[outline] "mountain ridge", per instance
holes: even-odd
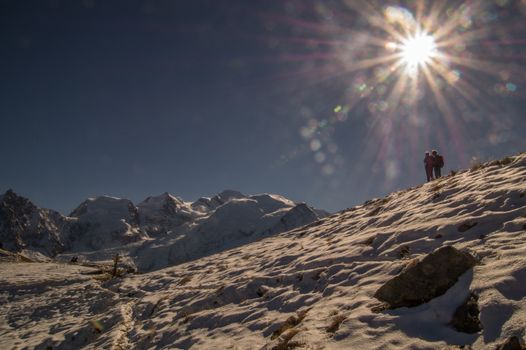
[[[0,197],[4,214],[0,218],[0,237],[6,249],[17,252],[34,250],[51,258],[92,260],[97,261],[107,260],[116,254],[125,255],[130,264],[142,268],[147,266],[159,268],[169,264],[178,263],[241,244],[300,225],[309,223],[327,215],[324,211],[312,208],[303,203],[296,203],[278,195],[267,194],[245,195],[235,190],[225,190],[211,197],[202,197],[194,202],[187,202],[167,192],[154,196],[149,196],[136,205],[130,200],[105,195],[88,198],[82,202],[67,216],[51,210],[39,208],[28,200],[10,190]],[[43,223],[53,222],[49,227],[47,235],[37,230],[38,226],[25,224],[25,231],[19,228],[17,216],[23,217],[24,210],[42,218]],[[155,256],[156,261],[142,261],[144,252],[150,246],[157,246],[166,245],[162,258]],[[295,209],[298,205],[307,207],[291,222],[289,212]],[[30,240],[32,231],[41,236],[40,241]],[[287,225],[277,223],[285,217]],[[179,257],[170,259],[171,251]]]

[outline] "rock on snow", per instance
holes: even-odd
[[[388,281],[379,289],[375,292],[374,297],[387,303],[390,308],[407,307],[417,306],[427,302],[443,294],[456,283],[461,275],[476,264],[476,259],[468,253],[459,251],[451,246],[444,246],[429,254],[423,260],[409,266],[400,274]]]

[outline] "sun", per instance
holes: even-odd
[[[424,32],[421,32],[405,39],[401,42],[400,49],[400,58],[402,62],[406,67],[409,72],[416,72],[418,68],[430,63],[433,58],[437,55],[437,48],[435,40],[432,36]]]

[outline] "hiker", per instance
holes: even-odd
[[[429,152],[425,152],[425,156],[424,161],[425,169],[427,178],[427,182],[433,180],[433,168],[434,162]]]
[[[433,167],[435,178],[440,178],[441,176],[441,169],[444,165],[444,161],[443,156],[439,155],[437,151],[435,150],[432,151]]]

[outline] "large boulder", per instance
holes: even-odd
[[[408,307],[418,306],[429,301],[434,298],[443,294],[452,286],[456,283],[461,275],[476,264],[476,259],[468,253],[460,251],[451,246],[446,246],[436,250],[428,255],[421,261],[409,267],[401,273],[388,281],[375,292],[374,297],[386,303],[389,308]]]

